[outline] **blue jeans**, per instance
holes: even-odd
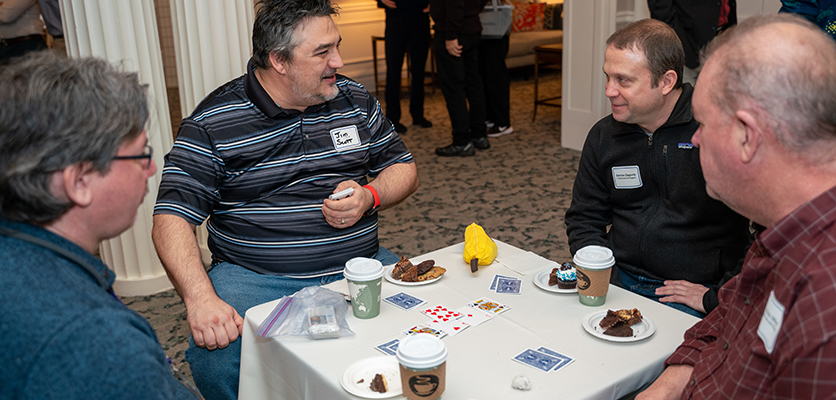
[[[621,269],[618,270],[621,281],[621,287],[632,292],[656,301],[668,306],[699,318],[704,318],[706,314],[704,314],[684,304],[667,302],[661,303],[659,299],[665,296],[655,294],[656,289],[664,286],[664,281],[631,274]]]
[[[214,266],[208,273],[218,296],[233,307],[243,317],[248,309],[254,306],[293,294],[305,287],[328,284],[343,279],[342,273],[312,278],[291,278],[260,274],[231,263],[225,262]],[[223,349],[209,350],[195,346],[193,336],[189,338],[189,347],[185,353],[186,360],[190,365],[195,383],[206,399],[237,399],[240,366],[241,340],[236,340]],[[380,246],[375,258],[385,265],[396,263],[400,257]]]

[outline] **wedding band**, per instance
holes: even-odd
[[[344,224],[345,223],[345,219],[343,218],[342,217],[340,224]]]

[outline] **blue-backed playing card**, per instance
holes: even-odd
[[[493,279],[489,289],[492,291],[496,291],[497,283],[497,282],[500,278],[513,279],[518,279],[513,277],[496,274]]]
[[[383,300],[403,310],[407,311],[419,306],[425,303],[425,300],[412,296],[403,292],[401,292],[394,295],[384,298]]]
[[[520,294],[522,286],[522,281],[518,279],[514,278],[500,278],[497,280],[496,293],[505,294]]]
[[[513,358],[516,361],[547,373],[551,371],[555,366],[559,364],[561,360],[556,357],[530,349],[527,349]]]
[[[552,371],[556,371],[568,365],[574,361],[574,359],[552,350],[544,347],[538,347],[537,351],[553,356],[562,360],[559,364],[552,368]]]
[[[399,339],[393,339],[375,347],[378,350],[387,355],[394,356],[396,355],[397,350],[399,342]]]

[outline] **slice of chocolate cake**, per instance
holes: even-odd
[[[557,274],[559,270],[557,269],[559,268],[554,268],[550,274],[549,273],[549,278],[548,285],[550,286],[554,286],[558,284],[558,279]]]
[[[606,316],[599,322],[599,326],[604,329],[607,329],[617,324],[620,320],[617,314],[613,310],[608,310]]]
[[[620,337],[633,337],[633,331],[631,327],[627,323],[619,321],[619,322],[605,330],[603,333],[606,335]]]
[[[394,267],[392,273],[392,279],[400,279],[404,272],[406,272],[411,266],[412,268],[412,263],[402,255],[399,260]]]
[[[388,385],[385,376],[380,374],[376,374],[370,384],[370,389],[375,392],[382,393],[386,393],[388,390]]]

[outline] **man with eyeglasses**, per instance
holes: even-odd
[[[120,302],[111,291],[116,275],[94,255],[101,241],[118,235],[132,226],[147,190],[147,181],[156,171],[145,130],[148,114],[146,85],[141,85],[136,74],[117,71],[105,61],[93,58],[67,59],[49,51],[30,54],[0,70],[0,176],[0,307],[3,311],[0,327],[4,339],[0,343],[0,397],[19,399],[65,398],[72,399],[161,399],[194,398],[193,394],[173,377],[165,355],[149,322]]]

